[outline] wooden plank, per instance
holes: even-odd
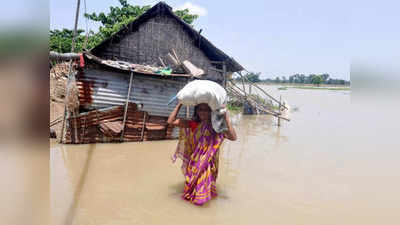
[[[204,71],[201,69],[192,64],[190,61],[186,60],[184,62],[183,60],[182,66],[186,72],[196,77],[200,76],[204,74]]]
[[[178,63],[181,64],[182,62],[177,55],[174,49],[172,49],[172,51]]]
[[[161,57],[158,57],[163,67],[167,67],[166,66]]]

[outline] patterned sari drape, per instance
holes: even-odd
[[[185,177],[185,183],[184,192],[182,196],[185,199],[197,205],[202,205],[213,197],[217,196],[216,187],[216,181],[218,173],[219,150],[224,138],[223,134],[216,133],[212,128],[212,125],[208,123],[200,123],[195,129],[187,128],[180,128],[180,135],[178,145],[175,153],[173,156],[174,163],[178,157],[182,159],[182,167],[181,165],[182,172]]]

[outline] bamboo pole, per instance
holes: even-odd
[[[246,92],[245,90],[244,79],[246,77],[242,76],[242,74],[240,72],[238,72],[239,74],[242,78],[243,91],[246,98]]]
[[[76,116],[76,111],[77,110],[73,109],[74,123],[74,128],[75,142],[77,143],[79,142],[78,135],[77,125]]]
[[[243,99],[247,101],[251,104],[253,104],[256,109],[262,111],[266,112],[274,116],[279,117],[279,114],[277,113],[264,108],[262,105],[260,105],[252,99],[248,97],[247,98],[245,97],[237,91],[236,90],[232,88],[228,88],[229,91],[240,98],[245,98]],[[282,117],[282,119],[289,121],[288,119]],[[253,101],[250,101],[251,100]]]
[[[51,127],[61,122],[62,122],[62,120],[63,116],[61,116],[56,119],[50,122],[50,127]]]
[[[275,116],[278,116],[278,113],[274,112],[264,108],[264,106],[260,105],[255,98],[254,100],[253,97],[249,96],[244,96],[244,99],[248,101],[249,103],[254,105],[254,107],[258,108],[260,110],[271,114]],[[242,90],[238,88],[239,90],[243,92]]]
[[[141,141],[145,140],[144,139],[144,134],[146,119],[146,112],[142,112],[144,113],[143,120],[143,122],[141,136]]]
[[[98,110],[96,110],[97,126],[98,124],[99,126],[99,121]],[[98,132],[96,132],[96,137],[97,139],[98,137]],[[98,140],[96,139],[96,143]]]
[[[76,53],[59,53],[54,51],[50,51],[49,54],[49,59],[52,60],[75,60],[80,58],[80,54]]]
[[[224,60],[222,65],[223,69],[223,82],[225,88],[226,86],[227,81],[226,74],[226,64]]]
[[[86,121],[87,117],[84,117],[84,122],[83,131],[81,131],[82,133],[81,132],[81,137],[82,143],[84,143],[83,139],[84,141],[84,136],[86,128]]]
[[[60,141],[61,143],[65,143],[66,125],[66,120],[71,116],[67,111],[67,104],[65,99],[64,101],[64,112],[63,123],[61,131],[61,136]],[[69,68],[67,84],[70,82],[72,69],[72,58],[69,63]],[[67,95],[66,95],[67,97],[69,93],[69,89],[67,87]],[[71,138],[72,140],[72,136],[71,134]]]
[[[171,62],[172,60],[172,62],[175,66],[179,66],[180,65],[178,61],[177,62],[177,58],[176,60],[174,56],[173,57],[171,53],[168,53],[167,56],[168,57]]]
[[[83,45],[82,50],[85,50],[87,46],[88,38],[89,34],[88,27],[88,19],[86,16],[85,18],[86,32],[84,44]],[[86,0],[84,0],[84,15],[88,14],[87,13],[87,7]]]
[[[133,77],[133,71],[131,71],[130,76],[130,80],[129,85],[128,92],[125,105],[123,121],[121,135],[120,140],[122,143],[123,139],[124,133],[125,128],[126,118],[128,107],[128,105],[131,89]]]
[[[163,61],[161,57],[159,57],[159,59],[163,67],[166,67],[166,65]]]
[[[180,66],[181,62],[182,63],[178,57],[174,49],[172,49],[172,51],[176,59]]]
[[[75,48],[75,39],[77,31],[78,21],[79,16],[80,4],[80,0],[77,0],[77,5],[75,18],[75,22],[73,36],[72,41],[71,52],[74,52]]]
[[[228,87],[227,90],[232,91],[230,92],[237,96],[241,98],[244,98],[243,95],[242,95],[237,91],[230,87]]]
[[[251,95],[252,89],[252,85],[249,85],[249,95]]]

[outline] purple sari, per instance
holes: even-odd
[[[184,191],[182,198],[189,201],[194,204],[201,205],[205,203],[217,195],[216,188],[216,182],[218,171],[219,150],[224,138],[223,133],[217,133],[212,129],[212,125],[207,123],[200,123],[195,129],[187,128],[181,128],[178,145],[175,153],[173,156],[174,163],[178,157],[182,159],[182,172],[185,177],[185,184]]]

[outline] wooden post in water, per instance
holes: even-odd
[[[98,113],[98,111],[96,108],[96,112],[97,126],[99,126],[100,125]],[[98,142],[99,136],[99,132],[96,132],[96,142]],[[103,137],[101,138],[103,139]],[[103,142],[103,140],[101,141]]]
[[[278,123],[278,127],[280,127],[281,123],[281,118],[280,120],[281,116],[280,118],[281,112],[281,104],[282,106],[281,101],[281,94],[280,96],[279,103],[279,107],[278,112],[279,110]]]
[[[84,123],[83,130],[81,134],[81,142],[83,145],[84,141],[84,136],[86,128],[86,120],[87,116],[85,116],[84,119]],[[80,120],[81,122],[81,119]]]
[[[247,96],[245,89],[244,78],[244,77],[240,72],[237,72],[241,75],[242,79],[242,81],[243,91],[246,98]]]
[[[123,121],[121,134],[120,139],[121,143],[123,140],[124,133],[125,127],[126,119],[128,107],[129,100],[131,89],[133,77],[133,71],[131,71],[130,76],[130,80],[128,90],[128,92],[125,105]]]
[[[225,61],[222,62],[223,72],[223,83],[225,89],[226,87],[227,80],[226,73],[226,65]]]
[[[146,119],[146,112],[142,112],[144,113],[143,120],[143,122],[141,134],[141,140],[143,143],[144,138],[144,134]]]
[[[250,83],[249,85],[249,95],[251,96],[252,89],[252,85]]]

